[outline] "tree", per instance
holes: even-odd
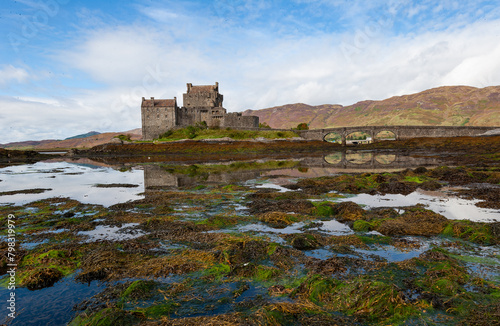
[[[300,123],[298,124],[296,129],[299,130],[309,130],[309,127],[307,123]]]

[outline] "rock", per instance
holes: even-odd
[[[294,234],[291,239],[290,242],[292,246],[296,249],[301,250],[310,250],[319,248],[321,246],[320,244],[313,235],[307,234]]]

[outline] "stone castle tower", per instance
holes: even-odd
[[[187,84],[187,93],[183,93],[183,107],[178,107],[176,98],[172,99],[157,99],[153,98],[149,99],[142,98],[141,110],[142,122],[142,131],[144,140],[151,140],[159,137],[159,135],[175,127],[183,127],[196,124],[197,123],[206,122],[208,127],[229,127],[237,129],[245,129],[258,128],[260,119],[256,116],[242,116],[241,113],[227,113],[226,109],[222,107],[223,95],[219,93],[219,86],[216,81],[215,85],[194,86],[190,83]]]

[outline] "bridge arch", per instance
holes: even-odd
[[[323,157],[323,160],[327,163],[333,165],[337,165],[341,163],[345,160],[345,153],[341,152],[334,152],[332,153],[327,155]]]
[[[373,164],[374,157],[374,153],[370,152],[355,152],[353,153],[346,153],[345,157],[345,161],[350,164],[354,166],[358,165]]]
[[[397,135],[396,131],[392,130],[390,129],[392,128],[388,128],[384,129],[376,130],[373,136],[373,140],[375,141],[382,140],[395,140],[398,138]]]
[[[374,158],[375,162],[382,165],[389,165],[396,161],[397,157],[397,155],[393,154],[376,154]]]
[[[345,140],[347,144],[348,140],[350,143],[355,144],[364,143],[372,141],[374,137],[371,130],[365,130],[359,129],[361,130],[355,130],[350,132],[346,130],[345,136]]]
[[[326,133],[323,137],[323,141],[334,143],[342,143],[342,138],[343,140],[342,134],[341,132],[331,131],[333,132]]]

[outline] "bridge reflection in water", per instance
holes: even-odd
[[[339,151],[327,155],[322,158],[308,158],[301,162],[307,166],[326,167],[332,167],[344,169],[390,169],[409,168],[421,166],[433,166],[440,165],[441,161],[438,157],[418,157],[396,152],[364,151]]]

